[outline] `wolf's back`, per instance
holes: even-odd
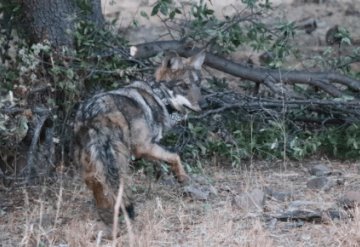
[[[124,180],[124,192],[123,202],[130,216],[133,216],[131,189],[131,180],[128,170],[133,147],[137,144],[137,134],[136,127],[139,122],[143,123],[141,131],[148,133],[155,139],[160,139],[162,130],[167,126],[168,116],[164,106],[161,102],[152,92],[147,85],[137,82],[132,84],[128,87],[96,95],[83,103],[78,110],[75,121],[75,158],[81,166],[86,184],[93,192],[100,217],[107,223],[112,223],[113,209],[120,182],[120,178]]]

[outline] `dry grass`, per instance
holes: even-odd
[[[218,195],[206,201],[194,201],[182,196],[177,187],[171,187],[153,182],[151,192],[146,192],[149,185],[149,179],[137,179],[136,220],[131,222],[131,227],[124,221],[119,224],[118,234],[113,241],[112,230],[101,223],[98,219],[90,192],[86,188],[80,178],[66,177],[54,184],[0,192],[1,201],[0,222],[0,246],[90,246],[131,246],[165,246],[274,246],[360,246],[360,212],[356,209],[352,220],[331,221],[323,224],[306,223],[301,227],[292,227],[291,223],[278,222],[271,228],[261,213],[243,212],[232,205],[234,195],[256,188],[266,186],[282,189],[290,189],[294,192],[296,199],[315,201],[322,205],[331,205],[347,186],[354,188],[360,184],[352,177],[357,176],[351,168],[355,164],[346,164],[332,163],[333,167],[342,167],[348,182],[344,187],[336,187],[330,191],[314,193],[305,189],[306,173],[303,168],[296,168],[290,163],[285,173],[282,169],[267,168],[265,162],[254,164],[259,170],[249,169],[214,169],[209,173],[213,186],[218,190]],[[266,213],[274,212],[286,208],[286,204],[267,200],[265,207]],[[302,167],[302,163],[295,166]]]

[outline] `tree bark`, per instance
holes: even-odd
[[[30,42],[31,43],[35,43],[47,40],[56,47],[63,46],[72,46],[73,42],[72,32],[74,32],[75,6],[72,0],[22,0],[22,11],[24,15],[22,28],[26,31],[26,35]]]
[[[42,42],[42,41],[47,40],[55,47],[67,46],[72,48],[74,40],[75,23],[77,19],[84,19],[93,21],[95,25],[102,26],[104,22],[104,18],[101,11],[101,0],[92,0],[86,1],[86,10],[83,9],[83,6],[80,6],[77,0],[17,0],[21,7],[23,15],[21,22],[21,27],[25,32],[25,37],[32,43]]]

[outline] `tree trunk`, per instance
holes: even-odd
[[[93,21],[98,26],[103,25],[104,19],[101,10],[101,0],[90,0],[86,1],[72,0],[19,0],[21,5],[23,16],[21,26],[24,30],[26,35],[30,43],[35,43],[47,40],[55,47],[65,46],[72,47],[74,39],[73,35],[75,30],[75,21],[79,18]]]
[[[86,18],[94,23],[99,27],[102,27],[105,22],[104,15],[103,17],[101,5],[101,0],[89,0],[88,6],[89,4],[90,10],[89,12],[86,16]]]

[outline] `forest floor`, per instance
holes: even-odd
[[[344,211],[342,204],[346,196],[359,202],[360,178],[360,163],[338,162],[327,160],[313,160],[306,162],[274,162],[258,161],[245,164],[240,168],[226,168],[222,165],[214,166],[209,165],[204,168],[204,173],[196,176],[204,184],[211,187],[211,194],[203,198],[184,195],[182,187],[176,184],[156,181],[140,171],[134,173],[134,184],[136,207],[136,218],[127,225],[125,220],[120,224],[118,237],[113,241],[111,233],[112,229],[104,225],[97,215],[92,196],[79,176],[59,173],[55,183],[0,191],[0,246],[115,246],[154,246],[285,246],[360,246],[360,212],[356,207]],[[328,170],[320,176],[311,175],[312,168],[320,164]],[[308,181],[325,180],[325,185],[314,183]]]
[[[208,161],[200,173],[193,175],[199,186],[210,188],[206,195],[184,195],[184,189],[180,185],[161,180],[156,181],[141,170],[133,173],[136,207],[136,219],[128,224],[122,221],[116,240],[112,239],[111,230],[101,222],[96,212],[92,195],[83,182],[78,171],[59,171],[55,181],[27,187],[22,186],[7,188],[0,186],[0,246],[55,246],[59,247],[86,246],[181,246],[262,246],[360,246],[360,212],[354,203],[360,203],[360,162],[340,161],[331,160],[319,156],[306,161],[298,162],[285,160],[275,161],[249,161],[236,168],[217,162]],[[274,18],[286,17],[294,21],[315,18],[318,22],[318,28],[310,35],[304,33],[297,36],[298,47],[305,54],[313,55],[324,50],[326,31],[336,24],[344,26],[352,33],[355,39],[360,37],[358,25],[360,16],[360,0],[328,0],[321,4],[304,4],[299,1],[276,1],[275,5],[279,6],[274,13]],[[136,43],[158,40],[154,33],[161,34],[162,30],[159,22],[153,23],[138,17],[142,9],[150,13],[149,0],[136,4],[132,1],[115,1],[116,5],[109,5],[110,1],[104,1],[106,14],[109,18],[120,11],[121,16],[119,25],[125,27],[135,18],[139,18],[141,31],[132,27],[127,30],[131,42]],[[224,6],[213,0],[217,13],[223,13],[231,3],[235,4],[236,0],[221,1]],[[244,50],[232,56],[233,60],[245,55],[255,57],[259,55]],[[292,63],[292,69],[302,68],[302,64]],[[313,171],[320,167],[319,173]]]

